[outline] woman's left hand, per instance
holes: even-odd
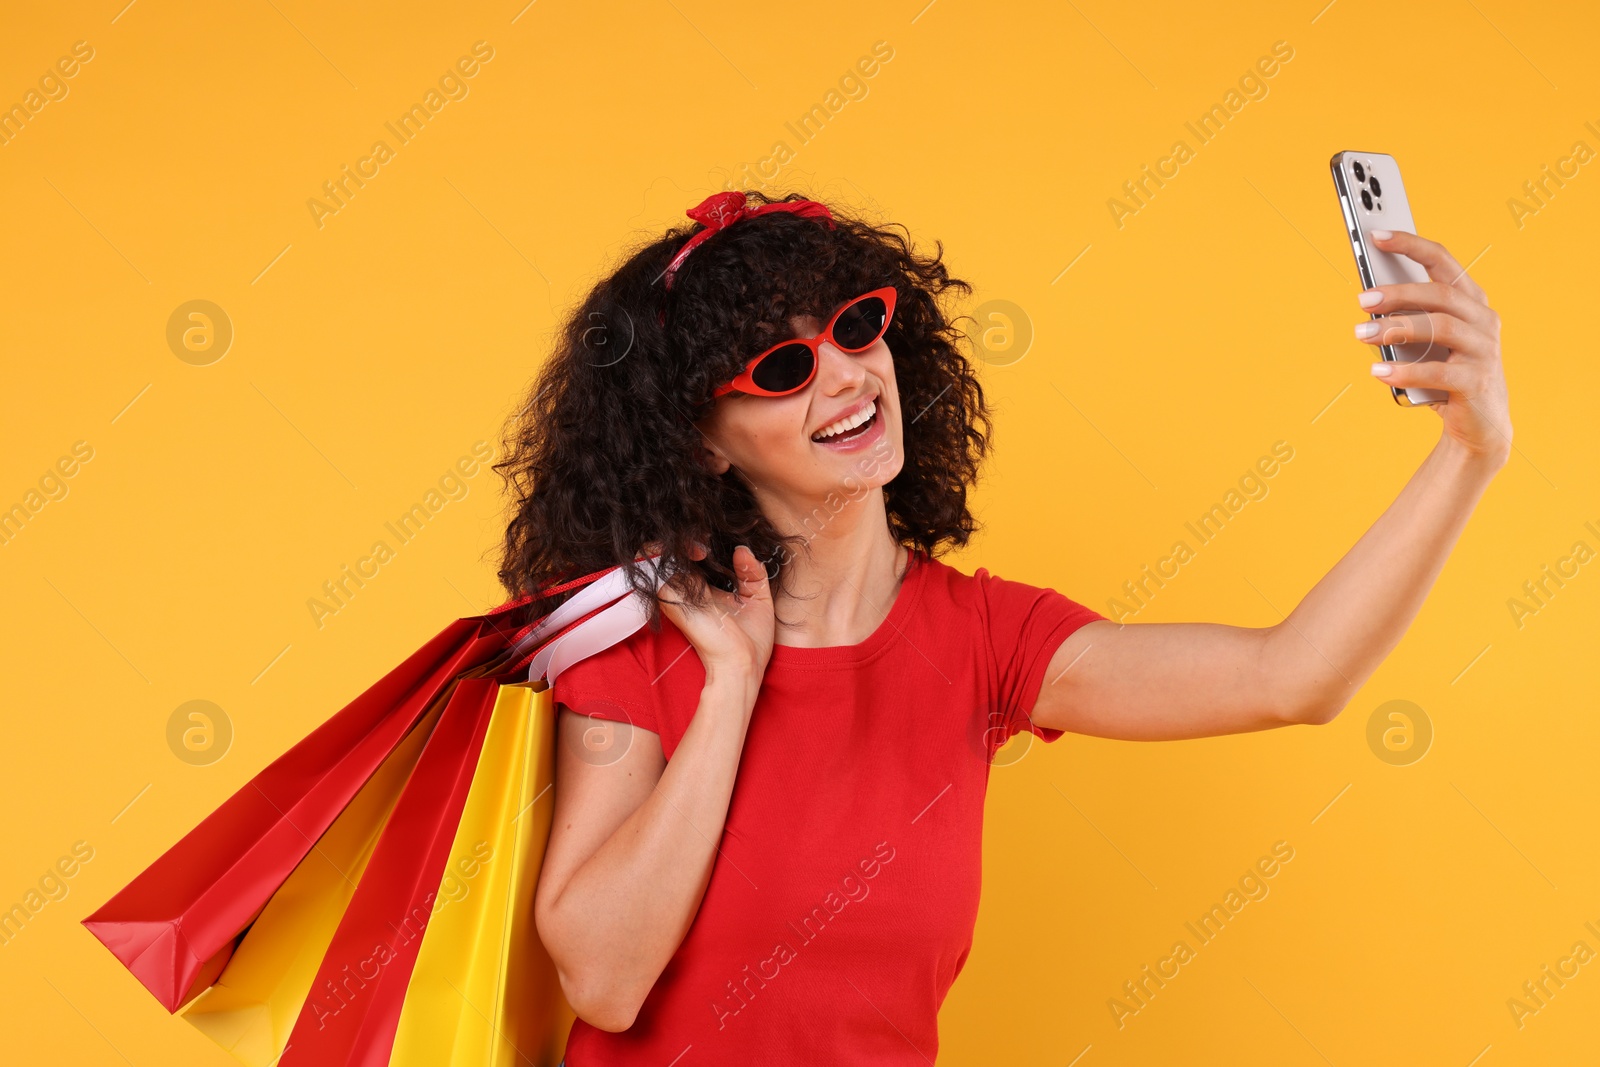
[[[1380,250],[1406,256],[1425,267],[1431,282],[1378,286],[1361,294],[1364,310],[1388,316],[1357,325],[1356,338],[1374,346],[1418,342],[1435,344],[1451,350],[1446,359],[1377,363],[1372,372],[1382,383],[1400,388],[1438,389],[1449,393],[1446,403],[1431,405],[1444,421],[1444,434],[1473,455],[1503,464],[1509,456],[1512,435],[1507,392],[1500,355],[1500,316],[1489,306],[1485,294],[1443,245],[1403,231],[1374,231],[1369,234]],[[1392,315],[1400,310],[1419,310],[1426,314]],[[1381,298],[1369,304],[1375,294]]]

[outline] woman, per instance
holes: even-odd
[[[514,594],[621,562],[652,605],[651,626],[559,675],[555,818],[535,903],[536,924],[578,1017],[567,1045],[567,1064],[928,1063],[937,1055],[936,1013],[969,952],[979,899],[982,803],[994,753],[1019,730],[1052,742],[1065,731],[1129,740],[1189,738],[1331,721],[1402,636],[1486,485],[1508,457],[1511,435],[1494,312],[1448,251],[1417,236],[1395,232],[1379,245],[1423,263],[1432,283],[1383,287],[1368,310],[1423,309],[1368,343],[1400,343],[1427,331],[1454,351],[1446,362],[1374,366],[1385,384],[1446,389],[1442,439],[1391,507],[1281,625],[1258,629],[1206,623],[1117,625],[1054,590],[956,570],[933,558],[976,529],[965,498],[991,440],[984,398],[946,314],[945,298],[971,289],[898,235],[800,198],[720,193],[687,213],[703,225],[649,242],[600,283],[569,320],[502,461],[517,496],[500,577]],[[670,579],[659,593],[635,557],[654,555]]]

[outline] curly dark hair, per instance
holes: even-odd
[[[745,543],[766,565],[776,593],[785,576],[780,562],[806,543],[804,535],[782,536],[762,513],[739,470],[715,476],[701,461],[699,421],[712,411],[712,391],[740,371],[743,358],[791,335],[790,317],[810,315],[824,322],[842,302],[869,290],[893,284],[898,294],[894,320],[884,339],[892,352],[901,410],[915,414],[903,425],[904,467],[883,489],[892,534],[901,544],[934,555],[966,544],[977,527],[966,497],[989,450],[992,428],[982,389],[959,343],[966,338],[939,305],[948,290],[970,295],[971,285],[948,275],[940,242],[931,256],[917,254],[893,226],[878,227],[830,206],[835,225],[781,211],[739,220],[695,247],[666,290],[661,278],[668,263],[701,225],[678,226],[637,248],[593,288],[558,329],[555,348],[533,381],[527,402],[506,425],[502,457],[493,467],[506,481],[512,503],[498,577],[512,596],[534,594],[533,611],[551,610],[565,595],[540,597],[540,589],[621,563],[633,588],[648,597],[651,629],[660,628],[659,603],[637,557],[653,545],[667,577],[695,565],[712,584],[731,589],[733,547]],[[808,199],[798,192],[775,198],[748,191],[751,204]],[[696,539],[711,550],[708,559],[696,565],[688,552]]]

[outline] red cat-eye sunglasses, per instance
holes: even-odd
[[[827,342],[846,354],[858,354],[871,347],[886,333],[895,309],[897,290],[890,285],[852,299],[837,310],[825,328],[816,337],[791,339],[777,344],[750,360],[739,375],[713,392],[715,398],[734,392],[773,397],[788,395],[805,388],[815,376],[818,364],[820,343]]]

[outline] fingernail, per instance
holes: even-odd
[[[1380,327],[1378,323],[1373,321],[1357,324],[1354,328],[1355,336],[1359,339],[1367,339],[1376,336],[1379,331]]]
[[[1391,231],[1384,229],[1376,229],[1369,231],[1369,235],[1375,239],[1382,241],[1390,239],[1393,235]]]
[[[1376,363],[1371,365],[1370,369],[1373,376],[1382,378],[1387,377],[1391,374],[1392,368],[1390,364],[1386,363]]]
[[[1383,300],[1383,295],[1381,291],[1375,289],[1372,289],[1361,292],[1358,296],[1358,302],[1361,307],[1366,308],[1374,307]]]

